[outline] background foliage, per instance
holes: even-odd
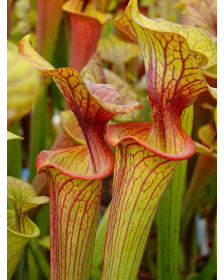
[[[73,65],[71,28],[68,11],[62,9],[63,0],[52,6],[52,1],[22,0],[12,0],[7,6],[8,20],[7,30],[8,40],[7,46],[8,52],[8,99],[7,103],[8,115],[8,130],[17,135],[22,136],[24,140],[16,139],[8,141],[7,150],[7,175],[27,181],[32,185],[38,196],[49,195],[44,175],[36,175],[36,158],[40,151],[55,149],[55,143],[61,129],[65,129],[68,133],[74,130],[74,122],[69,121],[67,113],[60,113],[67,108],[63,97],[53,82],[46,79],[47,87],[41,88],[39,72],[30,64],[17,55],[19,42],[26,34],[30,34],[30,40],[33,47],[56,68],[72,66],[83,74],[86,80],[90,81],[97,71],[93,69],[92,74],[81,66]],[[217,179],[216,156],[217,151],[216,114],[216,101],[208,92],[199,96],[194,105],[193,127],[186,127],[194,140],[199,143],[197,148],[203,153],[196,153],[190,160],[181,162],[177,169],[173,178],[159,205],[151,230],[138,276],[138,279],[216,279],[216,254],[217,186]],[[109,18],[105,21],[100,37],[96,42],[96,54],[92,57],[92,61],[99,59],[102,63],[105,83],[114,84],[122,89],[120,103],[125,104],[132,100],[137,100],[145,106],[145,110],[138,110],[122,118],[116,117],[110,123],[138,121],[152,121],[151,109],[146,98],[147,94],[146,88],[144,64],[139,46],[131,41],[113,25],[113,21],[123,14],[129,1],[99,1],[96,10]],[[13,279],[18,280],[49,279],[49,203],[29,211],[28,215],[40,229],[40,235],[28,242],[24,249]],[[193,13],[190,1],[183,1],[179,4],[173,0],[143,0],[138,2],[141,13],[150,18],[162,18],[173,22],[195,26],[204,27],[204,31],[208,34],[215,44],[217,31],[209,25],[209,17],[204,16],[205,23],[197,19],[197,12]],[[91,275],[91,279],[100,279],[100,272],[102,268],[103,249],[110,203],[112,194],[113,174],[104,179],[99,221],[96,238]],[[216,66],[204,72],[207,81],[212,87],[217,87]],[[83,137],[77,134],[71,145],[78,145],[83,144]],[[178,271],[172,276],[172,266],[178,265]],[[9,198],[7,205],[9,209],[13,209],[12,203]],[[179,240],[171,233],[174,228],[176,235],[180,236]],[[211,11],[217,11],[216,7],[211,6]],[[88,14],[84,7],[80,12]],[[20,83],[13,84],[15,77]],[[174,8],[175,4],[184,11]],[[27,80],[27,73],[31,74]]]

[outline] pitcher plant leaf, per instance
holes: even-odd
[[[137,101],[130,102],[125,105],[117,105],[120,97],[120,92],[118,88],[112,85],[91,83],[83,80],[82,76],[74,69],[70,68],[63,68],[52,70],[52,66],[47,65],[32,49],[32,56],[27,36],[20,43],[20,53],[25,56],[29,55],[29,59],[46,75],[51,76],[67,102],[77,121],[81,129],[78,133],[82,132],[86,145],[78,146],[68,149],[53,151],[42,151],[37,158],[37,169],[38,173],[44,172],[46,174],[49,186],[50,208],[51,262],[51,277],[55,279],[89,279],[91,270],[91,265],[96,231],[102,186],[102,179],[108,176],[113,171],[114,161],[114,156],[104,138],[104,130],[107,123],[116,115],[126,114],[137,108],[144,107]],[[67,127],[71,128],[71,123],[66,122]],[[64,120],[68,116],[64,114]]]

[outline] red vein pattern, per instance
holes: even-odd
[[[51,232],[50,237],[52,241],[51,244],[51,279],[89,279],[95,237],[98,215],[102,181],[100,180],[80,180],[66,176],[59,171],[55,171],[48,175],[51,216],[50,222]]]
[[[188,158],[193,155],[195,150],[193,142],[189,136],[188,138],[185,151],[179,155],[167,154],[156,149],[149,145],[148,139],[153,127],[153,123],[130,123],[108,126],[106,134],[107,140],[112,146],[116,146],[116,158],[114,172],[114,189],[104,252],[104,259],[102,279],[136,279],[138,271],[151,225],[159,202],[163,194],[171,179],[175,169],[179,161]]]
[[[142,108],[142,106],[136,101],[131,102],[126,105],[116,105],[119,99],[120,93],[116,87],[111,85],[88,83],[84,83],[79,73],[73,69],[69,68],[64,68],[62,69],[47,71],[48,75],[52,75],[56,84],[65,98],[74,114],[75,114],[81,128],[91,156],[94,172],[98,172],[103,169],[105,165],[105,158],[98,155],[103,154],[111,153],[110,149],[104,140],[103,133],[105,127],[108,121],[116,115],[125,114],[132,111],[136,108]]]
[[[39,173],[43,171],[46,173],[49,185],[50,211],[50,229],[51,251],[51,279],[89,279],[98,215],[102,186],[102,178],[106,177],[113,171],[114,157],[112,152],[105,155],[101,152],[102,159],[104,163],[104,169],[97,173],[93,172],[91,157],[87,147],[83,145],[74,148],[52,152],[48,152],[44,151],[39,154],[37,161],[37,167]]]
[[[102,84],[97,84],[84,82],[81,76],[75,69],[69,68],[64,68],[53,70],[31,47],[26,36],[20,44],[20,53],[24,55],[29,59],[46,75],[51,76],[75,115],[81,129],[87,145],[79,146],[74,148],[49,152],[42,150],[37,159],[37,165],[38,173],[45,172],[49,185],[50,209],[51,271],[51,279],[59,280],[66,279],[89,279],[93,252],[102,185],[102,179],[108,176],[113,171],[114,163],[114,156],[111,150],[105,141],[103,133],[107,122],[112,119],[115,115],[124,114],[143,107],[139,102],[135,101],[131,102],[126,105],[117,105],[120,96],[120,92],[115,86]]]
[[[94,83],[112,84],[119,88],[121,94],[120,95],[119,103],[123,105],[128,103],[133,100],[138,100],[138,96],[137,95],[132,89],[130,85],[119,77],[119,76],[115,74],[111,71],[107,69],[103,68],[102,62],[100,57],[99,52],[98,52],[91,56],[91,58],[88,63],[83,69],[81,74],[82,74],[83,79]],[[135,110],[128,114],[122,115],[118,115],[113,118],[114,123],[115,122],[120,122],[137,121],[140,116],[140,112]]]
[[[131,38],[139,43],[143,53],[146,71],[148,98],[152,109],[153,123],[133,123],[108,126],[106,133],[106,138],[111,145],[116,147],[116,156],[114,174],[114,188],[104,251],[103,269],[101,279],[105,280],[122,279],[136,279],[153,219],[159,202],[170,181],[179,161],[190,158],[196,152],[194,143],[181,126],[181,119],[183,111],[192,103],[199,94],[209,90],[208,86],[201,71],[200,66],[193,53],[197,55],[199,60],[204,58],[191,50],[187,40],[181,35],[171,31],[167,32],[159,28],[159,21],[153,26],[152,22],[147,23],[147,19],[139,14],[137,6],[137,0],[131,0],[122,18],[118,19],[114,24]]]
[[[108,121],[112,119],[116,115],[126,114],[138,108],[144,108],[138,101],[132,101],[125,105],[117,105],[120,96],[120,92],[118,88],[112,85],[88,83],[84,81],[79,73],[75,69],[69,68],[62,68],[55,70],[53,66],[48,63],[38,54],[35,51],[31,46],[29,42],[29,36],[25,36],[21,41],[19,47],[19,53],[29,59],[45,76],[51,76],[67,102],[70,108],[76,117],[80,126],[91,156],[92,166],[93,172],[97,173],[104,169],[107,155],[112,153],[105,141],[103,135],[104,129]]]
[[[102,185],[102,179],[112,173],[114,160],[112,152],[107,158],[104,168],[100,173],[94,174],[92,171],[90,155],[87,146],[83,145],[65,150],[53,151],[50,152],[44,151],[39,154],[37,161],[38,172],[45,172],[49,183],[50,213],[51,266],[51,279],[89,279],[98,215]]]
[[[210,89],[205,79],[197,61],[190,48],[187,39],[178,33],[179,29],[174,28],[174,31],[170,30],[170,32],[164,31],[164,25],[159,30],[160,20],[155,26],[138,12],[137,1],[131,0],[123,17],[114,22],[115,26],[121,30],[132,39],[138,42],[142,49],[145,65],[146,72],[148,97],[152,110],[153,119],[154,123],[150,141],[151,145],[165,152],[176,154],[181,153],[184,149],[186,134],[182,128],[180,121],[183,110],[189,106],[195,99],[198,95]]]

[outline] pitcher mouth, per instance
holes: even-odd
[[[33,234],[29,234],[21,233],[12,229],[11,228],[7,226],[7,231],[11,232],[11,233],[21,237],[28,238],[26,239],[37,237],[40,235],[40,231],[36,224],[31,220],[28,218],[29,219],[29,223],[33,226],[34,231]],[[15,215],[15,214],[14,210],[9,210],[8,208],[7,213],[11,216]]]
[[[114,164],[115,160],[113,152],[109,149],[106,155],[105,154],[107,164],[106,164],[104,169],[101,172],[95,173],[92,172],[91,168],[88,169],[86,173],[81,174],[79,169],[78,173],[74,172],[69,168],[63,167],[63,160],[60,164],[56,163],[60,155],[60,158],[63,154],[68,155],[68,154],[74,155],[79,153],[83,153],[84,161],[84,165],[85,163],[91,167],[91,159],[86,145],[82,145],[76,147],[65,149],[54,151],[43,151],[38,155],[36,163],[37,171],[38,174],[42,172],[47,172],[47,170],[55,168],[56,169],[65,175],[75,179],[90,180],[99,180],[104,178],[110,175],[113,171]],[[74,161],[73,164],[78,166],[79,163]]]
[[[159,157],[167,159],[176,161],[183,160],[187,159],[194,155],[195,151],[195,146],[194,142],[188,135],[186,139],[185,138],[186,144],[186,148],[182,153],[174,154],[163,152],[148,144],[144,141],[138,137],[131,135],[131,130],[128,131],[128,135],[119,135],[119,128],[123,128],[129,126],[129,127],[138,125],[139,126],[143,126],[142,130],[148,130],[149,134],[152,128],[153,123],[149,123],[145,122],[146,123],[137,123],[121,124],[117,124],[108,126],[106,132],[106,137],[109,144],[115,147],[116,147],[123,142],[128,140],[132,140],[149,150]]]

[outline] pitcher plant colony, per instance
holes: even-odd
[[[55,280],[109,280],[140,279],[144,280],[217,279],[216,259],[217,169],[217,2],[212,0],[168,0],[123,1],[113,0],[88,1],[82,0],[14,0],[7,1],[8,23],[7,55],[8,59],[7,120],[8,159],[7,166],[7,279],[24,280],[48,279]]]

